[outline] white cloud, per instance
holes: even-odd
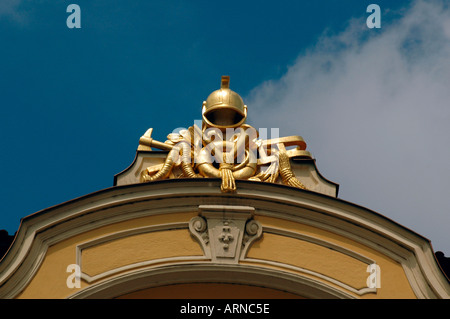
[[[280,126],[280,135],[302,135],[308,144],[308,148],[316,158],[319,169],[324,176],[340,184],[340,198],[368,207],[430,239],[435,250],[442,250],[446,255],[450,255],[450,116],[450,9],[442,1],[419,1],[415,2],[400,18],[390,23],[383,22],[381,31],[366,28],[365,17],[350,22],[348,29],[337,35],[323,36],[314,48],[301,55],[282,78],[264,83],[254,89],[246,100],[249,109],[250,123],[257,127],[267,127]]]

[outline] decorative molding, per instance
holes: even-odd
[[[338,252],[355,259],[367,265],[374,264],[376,263],[376,261],[356,252],[334,244],[324,240],[310,236],[275,227],[265,226],[263,228],[263,232],[292,238],[298,240],[304,241],[324,247]],[[295,266],[279,262],[264,260],[253,258],[242,258],[242,261],[261,264],[265,264],[282,268],[299,273],[304,274],[311,275],[333,284],[360,296],[369,293],[377,294],[377,289],[365,287],[360,289],[356,288],[330,277],[310,270]]]
[[[348,291],[360,296],[370,293],[377,294],[377,288],[372,288],[366,287],[358,289],[328,276],[321,274],[317,272],[306,269],[299,267],[287,264],[273,261],[265,260],[250,258],[246,258],[244,261],[251,263],[258,264],[259,266],[264,265],[274,266],[286,270],[286,271],[293,272],[301,277],[307,275],[315,277],[325,284],[328,283],[343,288],[339,291]]]
[[[209,180],[192,179],[188,180],[170,180],[145,184],[128,185],[102,190],[44,210],[24,218],[10,250],[0,263],[0,298],[14,298],[28,285],[40,267],[49,246],[85,232],[107,225],[136,218],[161,214],[196,211],[201,204],[234,205],[248,205],[255,208],[258,216],[264,216],[301,223],[326,230],[367,246],[391,258],[401,264],[412,287],[418,298],[450,298],[450,285],[437,264],[429,241],[425,238],[381,215],[363,207],[338,199],[312,192],[297,190],[286,186],[237,180],[239,185],[238,192],[232,196],[220,193],[216,186],[220,185],[220,180],[208,179]],[[245,233],[243,233],[241,255],[247,253]],[[128,271],[134,273],[141,268]],[[225,264],[231,266],[241,265]]]
[[[377,263],[376,261],[359,253],[354,251],[332,243],[318,238],[303,234],[275,227],[268,226],[264,226],[263,229],[265,233],[270,233],[274,234],[288,237],[299,240],[304,241],[324,247],[338,252],[355,259],[363,263],[368,265]]]
[[[251,244],[262,235],[262,227],[260,223],[253,219],[255,208],[246,206],[207,205],[200,205],[198,209],[199,211],[199,216],[193,217],[189,223],[189,228],[190,232],[197,240],[201,245],[206,257],[217,263],[232,263],[236,264],[242,258],[244,258]]]
[[[90,284],[107,277],[113,276],[118,273],[132,270],[132,269],[145,267],[157,264],[182,262],[185,261],[200,261],[207,259],[203,256],[186,256],[163,258],[134,263],[113,269],[107,271],[93,276],[91,276],[83,271],[82,258],[82,254],[83,250],[112,241],[127,237],[151,232],[166,231],[177,229],[188,229],[188,223],[184,222],[178,223],[170,223],[134,228],[118,232],[91,240],[83,243],[76,246],[76,264],[80,267],[81,273],[81,279]]]
[[[208,261],[219,263],[237,263],[239,259],[247,262],[271,265],[295,272],[314,276],[356,294],[360,296],[369,293],[376,293],[376,289],[363,288],[359,289],[352,287],[327,276],[305,269],[283,263],[244,257],[252,243],[261,236],[263,232],[270,233],[302,240],[335,250],[369,265],[376,261],[355,252],[313,237],[273,227],[262,227],[259,222],[251,218],[254,214],[254,207],[235,206],[201,205],[199,209],[200,215],[192,218],[189,223],[172,223],[135,228],[105,236],[77,245],[76,250],[76,263],[80,266],[82,279],[91,285],[96,282],[123,272],[128,272],[134,269],[160,266],[164,264],[178,265],[195,262]],[[185,229],[189,227],[190,231],[202,245],[205,256],[188,256],[164,258],[135,263],[114,269],[92,276],[82,271],[82,251],[89,248],[122,238],[145,233],[177,229]],[[232,235],[237,239],[242,237],[242,248],[241,253],[237,252],[237,240],[223,240],[226,235]],[[236,226],[235,220],[246,221],[244,231]],[[210,246],[209,233],[214,234],[210,237],[215,238],[216,245]],[[208,224],[213,225],[212,230],[208,228]],[[222,247],[228,243],[228,248]],[[241,232],[245,235],[240,236]]]
[[[131,272],[122,273],[117,276],[105,279],[92,286],[74,293],[67,298],[72,299],[101,299],[112,298],[143,289],[167,285],[189,283],[228,283],[250,285],[264,287],[289,292],[305,298],[326,299],[354,299],[359,297],[341,288],[333,286],[300,274],[293,274],[292,272],[247,264],[222,264],[206,262],[198,262],[196,263],[181,263],[155,268],[150,266]]]
[[[254,208],[242,206],[220,206],[207,205],[199,207],[201,215],[192,218],[189,223],[172,223],[135,228],[105,236],[77,245],[76,250],[76,262],[81,268],[81,279],[90,284],[94,284],[100,280],[111,278],[121,273],[134,271],[138,269],[155,269],[169,265],[184,265],[188,267],[195,263],[211,262],[225,264],[238,262],[235,246],[225,249],[221,247],[213,249],[209,246],[208,221],[215,225],[219,224],[214,234],[219,242],[218,246],[223,245],[220,223],[218,219],[230,225],[236,219],[246,220],[244,236],[240,255],[240,260],[254,264],[274,266],[284,269],[289,272],[294,272],[300,275],[311,275],[323,281],[338,286],[359,296],[369,293],[376,293],[376,289],[367,288],[357,289],[332,278],[307,269],[278,262],[245,257],[248,250],[252,243],[261,236],[263,231],[300,240],[307,241],[342,253],[367,264],[375,263],[375,261],[355,252],[313,237],[273,227],[266,227],[262,228],[260,223],[253,219],[247,219],[253,216]],[[113,269],[93,276],[83,272],[82,257],[82,251],[89,248],[129,236],[151,232],[164,231],[176,229],[187,229],[188,227],[199,242],[203,242],[204,256],[185,256],[155,259],[131,264]],[[204,217],[211,214],[211,220]],[[215,252],[217,258],[212,258]],[[233,230],[231,234],[237,234]],[[233,248],[234,253],[230,252]]]

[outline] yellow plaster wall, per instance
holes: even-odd
[[[262,239],[256,242],[250,249],[246,257],[257,259],[273,261],[302,268],[316,272],[338,280],[354,288],[359,289],[367,286],[366,281],[369,275],[366,264],[340,252],[315,244],[285,236],[264,233]],[[377,294],[365,294],[361,298],[416,298],[401,264],[369,247],[337,234],[321,229],[295,222],[269,217],[259,216],[255,218],[264,226],[269,226],[291,231],[324,240],[360,254],[375,261],[380,266],[381,274],[381,288],[377,289]]]
[[[76,264],[76,246],[82,243],[110,234],[139,227],[187,221],[198,214],[194,213],[177,213],[144,217],[113,224],[95,229],[70,238],[63,241],[50,247],[49,248],[39,269],[29,284],[16,298],[65,298],[79,290],[89,286],[83,279],[81,282],[81,288],[75,288],[69,289],[66,284],[67,277],[71,274],[66,271],[68,264]],[[153,252],[157,255],[162,256],[165,254],[178,255],[189,254],[202,255],[203,253],[198,244],[190,237],[187,229],[185,229],[181,237],[179,231],[164,231],[156,232],[156,237],[161,236],[165,241],[159,241],[159,245],[152,251],[147,251],[147,255]],[[106,258],[113,259],[117,257],[121,264],[132,263],[132,258],[136,257],[141,250],[143,243],[136,242],[133,246],[128,245],[126,254],[120,255],[120,250],[111,251],[108,246],[106,251],[110,254],[107,258],[106,253],[102,253],[101,258]],[[102,260],[98,260],[98,262],[90,261],[89,266],[91,271],[96,272],[107,269],[104,267],[100,269],[95,267],[101,267]],[[177,236],[167,236],[166,232],[172,234]],[[144,236],[140,239],[149,239]],[[129,258],[127,262],[127,254]]]
[[[83,250],[82,257],[82,265],[83,272],[91,276],[98,275],[106,271],[133,264],[147,261],[165,258],[183,256],[199,256],[203,255],[202,251],[197,244],[191,244],[193,240],[186,229],[176,229],[178,230],[160,231],[130,236],[118,239]]]
[[[334,250],[319,245],[289,237],[266,233],[260,241],[254,244],[254,246],[247,255],[248,258],[253,258],[279,262],[315,272],[332,278],[357,289],[366,288],[366,280],[368,273],[366,274],[367,264],[357,259]]]
[[[289,237],[264,232],[262,239],[255,242],[248,252],[247,257],[254,260],[266,260],[310,270],[338,280],[357,289],[364,287],[368,275],[365,263],[342,253],[319,245]],[[189,234],[188,228],[132,235],[86,248],[82,255],[83,270],[92,276],[116,268],[142,261],[175,256],[203,256],[202,248]],[[134,228],[177,222],[187,222],[198,213],[194,212],[149,216],[126,221],[98,228],[67,239],[49,248],[41,266],[32,280],[17,298],[65,298],[80,289],[69,289],[66,284],[66,279],[70,275],[66,270],[67,265],[76,263],[76,245],[110,234]],[[374,260],[381,267],[381,287],[376,294],[365,294],[361,298],[415,298],[401,265],[390,258],[366,246],[347,238],[325,230],[295,222],[269,217],[257,216],[256,219],[265,227],[271,226],[318,238],[327,241],[358,253]],[[172,296],[169,293],[175,286],[167,286],[167,288],[153,288],[146,291],[136,292],[135,297],[162,295]],[[278,268],[261,262],[260,267]],[[227,286],[226,291],[232,292],[236,286]],[[82,280],[82,289],[90,285]],[[264,290],[251,290],[257,295]],[[186,285],[185,289],[198,287]],[[191,289],[192,294],[196,291]]]

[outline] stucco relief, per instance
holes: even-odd
[[[262,227],[260,223],[253,219],[254,207],[240,206],[210,205],[201,205],[199,208],[199,216],[193,217],[189,224],[190,233],[195,237],[202,247],[206,257],[211,259],[213,262],[224,263],[238,263],[239,259],[245,257],[246,253],[252,242],[261,237],[262,233]]]

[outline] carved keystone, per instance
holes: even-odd
[[[262,225],[257,221],[252,219],[255,210],[253,207],[243,206],[209,205],[199,205],[199,216],[192,218],[189,224],[189,229],[191,233],[198,241],[202,247],[206,257],[211,259],[213,262],[224,263],[238,263],[239,259],[244,258],[249,248],[253,241],[261,237],[262,233]]]

